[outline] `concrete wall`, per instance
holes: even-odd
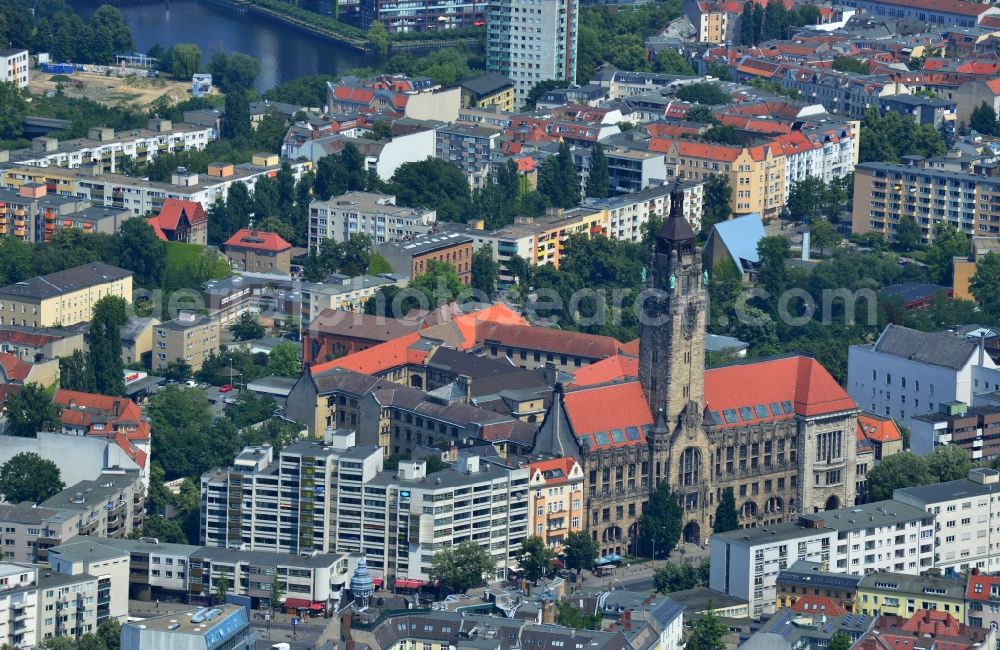
[[[67,485],[73,485],[81,481],[97,479],[104,468],[117,465],[122,468],[144,470],[139,467],[118,446],[103,439],[66,434],[39,432],[36,438],[0,436],[0,466],[19,453],[32,452],[55,463],[60,469],[62,481]]]

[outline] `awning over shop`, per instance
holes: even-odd
[[[310,608],[312,604],[311,600],[306,599],[294,598],[286,598],[284,605],[285,608],[303,609]]]
[[[373,584],[377,587],[382,585],[383,583],[383,579],[379,577],[373,577],[372,580],[373,580]]]
[[[398,588],[417,589],[422,585],[421,581],[408,579],[396,579],[395,586]]]

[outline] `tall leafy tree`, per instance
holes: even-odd
[[[106,295],[95,304],[91,323],[89,339],[90,361],[93,369],[95,390],[99,393],[107,395],[122,395],[124,390],[123,365],[121,355],[121,328],[128,321],[127,312],[128,304],[122,297]]]
[[[565,141],[559,144],[558,155],[548,157],[542,165],[538,180],[538,191],[547,198],[549,203],[553,206],[566,209],[576,207],[580,201],[580,183],[569,145]]]
[[[486,244],[473,255],[471,271],[473,288],[481,292],[490,299],[495,298],[497,287],[497,280],[499,269],[499,263],[493,258],[493,249],[491,244]]]
[[[14,83],[0,82],[0,138],[17,138],[22,134],[23,126],[23,121],[27,114],[27,102],[23,92]]]
[[[933,243],[927,250],[926,261],[933,281],[946,286],[951,286],[953,278],[953,258],[958,257],[963,257],[968,254],[969,246],[968,236],[963,231],[946,221],[940,221],[935,225]]]
[[[116,248],[118,265],[134,272],[135,281],[141,286],[151,288],[161,286],[166,268],[166,244],[159,239],[151,226],[144,219],[128,219],[122,225],[116,239]]]
[[[604,152],[603,146],[598,142],[593,145],[591,152],[591,158],[589,174],[587,182],[587,196],[595,198],[605,198],[611,195],[611,181],[608,166],[608,162]]]
[[[904,253],[912,251],[919,247],[923,240],[923,233],[913,217],[909,215],[904,215],[899,221],[895,233],[895,246],[899,251]]]
[[[984,101],[971,112],[969,120],[969,128],[973,129],[981,134],[993,136],[1000,134],[1000,122],[998,122],[996,111],[988,104]]]
[[[535,536],[531,536],[524,540],[517,559],[525,580],[537,581],[546,575],[552,568],[555,558],[555,552],[547,546],[542,538]]]
[[[902,452],[885,458],[869,472],[867,479],[867,488],[870,501],[880,501],[892,498],[892,493],[896,488],[922,486],[936,481],[929,469],[926,460],[909,452]]]
[[[235,89],[225,95],[225,115],[223,119],[221,131],[224,138],[248,138],[251,134],[250,111],[250,101],[247,91],[240,89]]]
[[[709,235],[714,224],[729,219],[732,214],[731,203],[732,189],[727,176],[720,174],[713,174],[706,180],[704,190],[704,200],[701,231],[705,237]]]
[[[761,239],[758,243],[759,268],[758,273],[758,284],[771,294],[771,301],[778,301],[782,292],[787,288],[788,279],[785,261],[789,257],[790,246],[788,240],[781,236],[769,236]]]
[[[729,631],[720,618],[714,612],[714,605],[710,599],[705,613],[694,621],[691,627],[691,631],[684,645],[685,650],[726,650],[725,638]]]
[[[474,542],[466,541],[448,549],[437,552],[432,559],[431,578],[437,580],[454,591],[462,593],[473,587],[479,586],[492,579],[496,569],[495,562],[487,551]]]
[[[989,253],[978,260],[975,274],[971,277],[970,289],[977,302],[986,314],[990,315],[994,319],[1000,316],[1000,255]]]
[[[299,377],[301,366],[298,356],[300,347],[292,343],[281,343],[274,347],[268,355],[267,366],[267,371],[272,375],[284,377]]]
[[[396,170],[389,185],[390,192],[397,196],[397,202],[401,205],[412,207],[422,207],[436,210],[438,221],[460,221],[468,214],[470,198],[469,185],[463,173],[456,167],[447,161],[436,158],[429,158],[422,161],[405,163]]]
[[[648,550],[654,555],[657,549],[668,554],[676,545],[679,541],[682,529],[683,511],[676,496],[670,488],[667,482],[663,480],[652,494],[645,512],[639,520],[640,540]]]
[[[75,350],[71,355],[59,357],[60,376],[59,380],[61,388],[85,392],[95,392],[95,381],[93,369],[89,359],[89,353],[81,350]]]
[[[585,569],[592,569],[599,553],[599,547],[597,543],[590,535],[583,531],[572,531],[567,535],[564,545],[564,558],[568,569],[577,571],[578,575]]]
[[[171,68],[175,78],[183,80],[188,79],[200,70],[202,54],[198,45],[187,43],[177,43],[171,49]]]
[[[713,532],[720,533],[736,530],[739,526],[738,519],[738,513],[736,507],[733,488],[727,487],[723,492],[718,503],[713,523]]]
[[[27,501],[39,503],[60,492],[65,486],[61,479],[59,468],[52,461],[45,459],[33,452],[23,452],[14,456],[0,467],[0,493],[5,501],[12,503]]]
[[[8,435],[23,437],[35,437],[39,431],[58,431],[61,427],[60,410],[52,401],[54,392],[53,388],[46,388],[34,382],[30,382],[21,387],[20,391],[12,393],[8,398],[6,406],[7,424],[4,432]]]

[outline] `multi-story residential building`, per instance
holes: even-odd
[[[768,619],[759,632],[754,633],[741,647],[745,646],[744,650],[753,650],[777,648],[784,650],[796,649],[807,650],[820,650],[827,647],[834,637],[845,636],[852,646],[873,628],[877,617],[852,614],[838,607],[834,607],[823,599],[810,599],[806,597],[791,607],[781,609]]]
[[[38,354],[43,358],[54,359],[64,356],[70,356],[76,350],[86,351],[86,345],[83,333],[59,328],[46,328],[24,327],[17,325],[1,325],[0,330],[0,352],[10,354],[25,362],[33,362]]]
[[[103,296],[112,295],[131,302],[132,296],[132,272],[100,262],[93,262],[47,275],[37,277],[0,288],[0,325],[19,325],[23,327],[40,327],[69,326],[90,320],[94,306]]]
[[[902,94],[879,97],[879,106],[882,111],[891,111],[913,119],[919,125],[930,125],[936,128],[948,127],[955,128],[956,112],[956,102],[952,100],[921,95]]]
[[[324,283],[302,283],[301,288],[301,319],[304,326],[310,324],[315,316],[329,309],[359,313],[363,311],[365,303],[379,292],[382,287],[404,285],[409,276],[386,274],[376,276],[366,275],[350,277],[339,274],[331,274]]]
[[[436,147],[435,131],[431,123],[418,125],[418,130],[375,141],[359,135],[353,136],[343,133],[337,133],[310,138],[298,138],[285,142],[282,147],[283,156],[294,159],[304,159],[315,163],[323,157],[340,153],[349,144],[353,144],[364,157],[364,171],[378,175],[382,179],[389,180],[398,168],[408,162],[415,162],[424,160],[435,155]],[[390,114],[384,119],[392,119]]]
[[[688,180],[703,181],[712,175],[723,174],[729,178],[732,195],[733,213],[738,215],[758,212],[765,218],[777,217],[784,205],[786,165],[785,156],[778,147],[770,145],[744,146],[717,145],[692,141],[655,138],[650,142],[650,150],[663,152],[667,158],[668,175]]]
[[[0,562],[0,643],[13,647],[35,647],[39,642],[37,625],[38,617],[38,591],[36,586],[39,568],[4,562]]]
[[[382,449],[372,445],[356,445],[353,431],[330,432],[323,442],[301,441],[282,451],[276,462],[270,449],[246,449],[230,470],[212,470],[202,477],[202,536],[207,545],[220,546],[242,544],[249,548],[291,553],[363,552],[371,569],[379,578],[421,582],[430,580],[430,561],[434,552],[468,540],[482,544],[496,560],[498,578],[516,566],[516,553],[528,533],[528,470],[477,456],[461,456],[458,466],[427,475],[425,461],[401,461],[398,471],[382,471]]]
[[[665,155],[661,153],[626,147],[610,147],[605,150],[611,187],[614,192],[625,193],[639,192],[648,188],[655,182],[664,182],[668,175]]]
[[[989,575],[973,570],[969,575],[965,596],[966,608],[966,623],[972,627],[991,629],[1000,629],[1000,575]]]
[[[530,472],[529,489],[529,534],[542,538],[551,549],[559,553],[568,533],[583,531],[586,520],[586,511],[584,507],[584,473],[579,463],[573,457],[532,462],[527,466]]]
[[[461,108],[478,108],[495,107],[503,112],[514,112],[514,85],[511,79],[500,74],[494,73],[487,73],[458,83],[461,90]]]
[[[26,89],[29,84],[29,55],[28,50],[17,48],[4,48],[0,50],[0,82],[10,83],[14,84],[17,88]]]
[[[77,483],[51,497],[40,504],[42,508],[76,513],[78,517],[78,535],[117,538],[124,538],[143,526],[145,507],[145,486],[139,472],[116,472],[105,472],[95,480]]]
[[[141,623],[129,622],[122,626],[121,637],[121,650],[155,650],[161,648],[184,648],[190,650],[209,650],[215,647],[223,647],[229,650],[252,650],[256,647],[257,635],[250,626],[248,610],[244,605],[222,604],[215,608],[194,609],[186,612],[179,612],[142,619]]]
[[[198,202],[173,199],[166,199],[157,215],[148,219],[147,223],[151,226],[162,241],[179,242],[203,245],[207,244],[208,218],[204,207]]]
[[[156,327],[154,333],[154,345],[153,366],[155,370],[162,370],[175,360],[182,360],[190,366],[192,372],[199,370],[204,362],[210,355],[219,351],[220,324],[218,320],[191,312],[182,311],[178,317],[170,321],[164,322]]]
[[[892,239],[902,218],[912,217],[920,227],[926,243],[932,243],[934,223],[945,220],[969,235],[996,236],[1000,233],[1000,178],[931,168],[871,162],[857,165],[855,176],[852,231],[857,233],[878,232]]]
[[[395,2],[384,0],[360,0],[360,10],[361,24],[366,28],[376,21],[383,23],[390,32],[403,33],[417,31],[433,31],[470,28],[482,25],[487,3],[483,0],[463,0],[459,2],[440,0],[435,0],[422,6],[420,12],[415,12],[410,8]]]
[[[853,613],[855,605],[855,596],[862,577],[854,574],[828,571],[825,564],[799,560],[778,572],[775,584],[777,601],[776,608],[793,607],[802,598],[828,598],[837,606]]]
[[[961,620],[966,620],[966,609],[965,600],[966,582],[963,578],[934,575],[924,575],[918,576],[880,571],[864,575],[859,582],[856,594],[856,612],[871,616],[894,615],[906,618],[913,616],[919,610],[944,611]]]
[[[834,127],[823,125],[817,128],[792,131],[775,139],[775,144],[785,157],[785,202],[794,184],[811,177],[818,178],[828,183],[842,178],[852,173],[858,161],[858,149],[860,129],[860,122],[854,121]]]
[[[100,624],[110,616],[111,584],[107,576],[98,577],[87,572],[69,573],[46,572],[39,577],[37,588],[38,609],[37,628],[38,638],[67,637],[77,639],[86,634],[94,634]],[[127,582],[115,586],[127,596]],[[123,614],[115,617],[122,623],[125,619]]]
[[[117,232],[125,220],[134,216],[130,211],[94,206],[89,200],[49,193],[46,186],[27,182],[16,190],[0,190],[0,234],[35,243],[44,243],[49,241],[54,233],[62,229],[73,228],[87,232],[97,232],[111,235]]]
[[[91,127],[86,138],[62,140],[44,136],[33,139],[31,147],[8,151],[6,162],[25,166],[76,168],[90,165],[96,173],[117,173],[123,160],[128,159],[140,163],[149,162],[159,154],[203,149],[216,137],[211,128],[187,124],[174,125],[168,120],[154,118],[149,120],[147,128],[116,133],[114,129],[107,127]]]
[[[1000,456],[1000,408],[994,405],[971,407],[962,402],[941,402],[937,412],[913,416],[911,423],[911,448],[915,454],[928,455],[941,445],[953,445],[964,450],[973,462],[991,462]]]
[[[45,562],[48,549],[77,535],[79,530],[79,517],[68,511],[38,507],[34,504],[0,504],[0,560],[7,562],[23,562],[28,563]]]
[[[495,152],[499,150],[502,135],[500,130],[480,126],[457,123],[443,126],[436,130],[436,157],[451,163],[461,170],[473,188],[477,188],[490,181],[491,160]]]
[[[155,326],[159,325],[161,321],[153,317],[143,317],[135,316],[130,318],[121,328],[122,362],[126,368],[145,367],[152,367],[153,333]]]
[[[498,73],[513,80],[515,91],[515,108],[520,108],[524,103],[532,87],[541,81],[551,79],[564,80],[573,85],[576,81],[579,1],[575,0],[491,0],[488,5],[487,16],[486,66],[488,71]]]
[[[233,268],[239,271],[288,275],[290,271],[292,246],[277,233],[243,228],[226,241],[223,247],[228,261]]]
[[[309,250],[318,254],[322,240],[329,238],[341,243],[346,241],[355,234],[367,234],[375,244],[396,241],[430,232],[436,220],[436,212],[432,210],[397,207],[395,196],[364,192],[349,192],[325,201],[315,201],[310,204]]]
[[[218,200],[226,198],[229,189],[235,182],[243,183],[251,193],[258,179],[273,176],[280,168],[278,157],[271,155],[254,155],[250,163],[233,166],[229,163],[208,165],[208,174],[197,174],[185,171],[172,174],[170,182],[151,181],[117,174],[99,173],[89,165],[76,169],[52,167],[13,166],[0,169],[0,187],[17,190],[26,183],[47,185],[50,191],[62,196],[70,196],[89,201],[96,207],[128,210],[135,216],[158,213],[167,199],[175,199],[198,202],[207,210]],[[312,162],[288,161],[297,181],[304,172],[312,167]]]
[[[76,616],[68,617],[68,622],[81,618],[79,609],[93,607],[96,626],[110,618],[117,619],[120,623],[126,620],[128,613],[130,558],[127,552],[102,544],[94,544],[81,537],[49,550],[49,563],[54,572],[75,577],[91,576],[97,583],[97,595],[88,602],[86,597],[80,597],[80,591],[73,588],[64,589],[53,594],[44,594],[43,598],[52,598],[56,600],[67,600],[71,597],[76,600]],[[45,611],[53,611],[41,600]],[[58,618],[54,623],[59,624]]]
[[[749,601],[751,616],[756,618],[774,612],[777,599],[775,584],[779,573],[782,569],[800,560],[829,565],[835,551],[837,534],[835,530],[822,528],[803,528],[791,522],[761,527],[748,528],[712,535],[711,544],[709,588]]]
[[[884,571],[919,575],[934,565],[934,515],[921,508],[897,500],[888,500],[801,515],[799,523],[804,526],[825,527],[837,531],[836,546],[829,565],[832,569],[857,574]]]
[[[735,44],[739,39],[739,27],[743,6],[740,2],[686,0],[683,4],[683,12],[697,31],[697,41],[701,43],[718,44]]]
[[[993,550],[992,536],[995,520],[1000,520],[1000,509],[994,514],[995,504],[1000,503],[1000,473],[993,469],[977,468],[970,471],[967,478],[917,487],[898,489],[894,491],[894,499],[933,514],[936,518],[934,567],[959,571],[975,570],[991,572],[1000,567],[1000,559]]]
[[[652,216],[663,216],[670,212],[671,185],[654,183],[646,189],[636,192],[603,199],[585,199],[584,205],[589,208],[602,210],[607,213],[607,235],[613,239],[637,242],[642,240],[644,226]],[[704,183],[699,181],[690,181],[681,184],[684,200],[684,216],[695,232],[700,231],[704,204]]]
[[[419,120],[437,120],[441,122],[454,122],[461,104],[460,88],[456,87],[446,89],[429,77],[411,77],[401,74],[382,74],[374,77],[362,79],[354,76],[346,76],[335,82],[328,82],[327,101],[329,111],[335,113],[383,114],[388,117],[407,117]]]
[[[550,263],[558,269],[562,248],[562,242],[574,233],[607,234],[607,216],[605,212],[591,208],[584,207],[565,210],[554,208],[548,210],[546,215],[537,219],[527,218],[517,218],[514,224],[496,231],[491,235],[496,241],[497,258],[504,266],[515,254],[539,267]]]
[[[849,7],[854,7],[874,16],[881,16],[926,22],[941,26],[968,27],[976,27],[985,17],[997,15],[1000,11],[992,7],[973,2],[958,0],[944,4],[930,0],[846,0],[843,4]]]
[[[929,429],[936,428],[925,420],[918,420],[917,416],[936,412],[944,406],[958,401],[968,405],[974,404],[975,395],[1000,390],[1000,368],[985,351],[981,340],[947,332],[929,333],[889,324],[874,343],[850,346],[848,361],[848,391],[858,404],[871,413],[892,417],[900,424],[930,434]],[[921,449],[929,449],[934,439],[932,435],[922,435]],[[962,434],[963,439],[979,435]],[[975,449],[976,440],[968,442]]]
[[[403,241],[379,243],[375,246],[375,250],[388,261],[394,273],[411,279],[428,272],[431,262],[439,262],[447,264],[452,267],[462,284],[467,285],[471,284],[473,247],[473,239],[455,232],[448,233],[420,235]]]

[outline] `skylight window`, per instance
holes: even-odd
[[[758,418],[768,418],[768,411],[766,406],[762,405],[756,405],[754,408],[755,413]]]
[[[753,420],[753,415],[752,411],[750,407],[740,407],[739,410],[741,419],[746,422]]]
[[[724,409],[723,413],[726,423],[731,424],[737,423],[737,417],[735,409]]]

